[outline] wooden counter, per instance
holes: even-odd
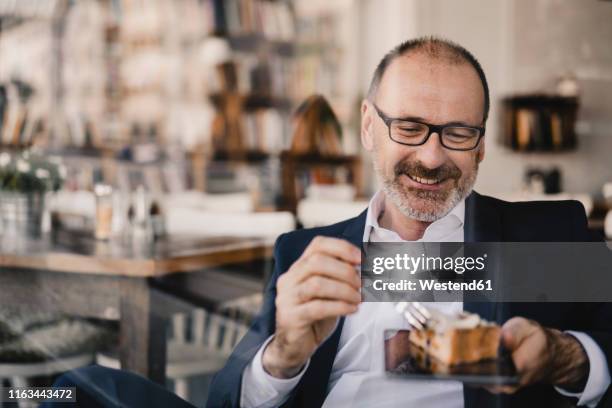
[[[4,305],[34,307],[78,316],[120,320],[120,356],[122,368],[140,373],[161,384],[165,382],[166,346],[166,326],[169,316],[187,304],[182,301],[192,293],[197,293],[197,300],[216,302],[229,301],[228,296],[236,297],[259,291],[263,285],[263,277],[248,279],[223,271],[221,267],[270,260],[274,242],[264,238],[174,236],[148,244],[134,243],[130,240],[97,241],[88,233],[62,231],[36,239],[29,239],[4,236],[0,237],[0,308]]]

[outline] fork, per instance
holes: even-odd
[[[427,328],[429,323],[432,318],[431,314],[427,308],[418,302],[398,302],[395,307],[396,311],[404,317],[408,321],[410,325],[419,330]]]

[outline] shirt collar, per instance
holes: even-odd
[[[435,221],[427,227],[423,238],[426,238],[433,233],[437,235],[443,234],[455,229],[463,228],[465,216],[465,199],[463,199],[445,216]],[[363,241],[368,243],[372,229],[387,231],[395,233],[394,231],[390,231],[380,227],[378,219],[384,208],[385,193],[379,189],[370,200],[367,210]]]

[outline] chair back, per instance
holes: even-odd
[[[249,298],[240,302],[232,302],[220,307],[219,313],[214,313],[199,307],[188,313],[175,314],[172,319],[172,341],[181,344],[192,342],[202,346],[219,355],[229,356],[235,346],[247,332],[252,318],[253,302],[257,302],[259,298]]]

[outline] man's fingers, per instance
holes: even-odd
[[[305,281],[314,275],[318,275],[344,282],[357,289],[361,287],[361,280],[359,275],[354,266],[346,262],[322,253],[314,253],[308,257],[298,260],[294,266],[297,272],[293,274],[292,280],[295,284],[299,284]]]
[[[537,331],[538,326],[526,319],[521,317],[515,317],[508,320],[502,327],[502,340],[504,347],[511,351],[515,350],[520,346],[522,342]]]
[[[358,309],[358,305],[346,303],[342,301],[322,300],[315,300],[305,303],[296,307],[296,316],[298,320],[306,324],[332,317],[341,317],[356,312]]]
[[[359,304],[361,301],[361,296],[358,289],[344,282],[317,275],[310,277],[295,287],[293,291],[286,294],[291,297],[294,303],[305,303],[314,299],[340,300],[352,304]]]
[[[521,383],[530,379],[527,377],[532,369],[537,366],[538,360],[540,356],[536,355],[533,349],[535,345],[526,344],[524,347],[520,347],[512,352],[512,359],[517,370],[521,377]]]
[[[547,350],[547,339],[541,326],[534,322],[520,317],[516,317],[507,321],[502,328],[502,338],[504,346],[512,352],[512,359],[520,377],[520,385],[525,386],[538,381],[545,375],[546,363],[545,358]]]
[[[323,253],[355,265],[359,264],[361,261],[361,252],[359,248],[343,239],[320,236],[316,236],[311,242],[303,253],[301,258],[307,258],[316,253]]]
[[[277,281],[277,290],[282,291],[291,288],[305,280],[314,274],[319,274],[338,280],[345,281],[356,288],[360,288],[361,282],[358,272],[355,268],[361,261],[361,254],[358,248],[347,241],[341,239],[319,236],[314,238],[298,260],[294,262],[289,270],[285,273],[281,275]]]

